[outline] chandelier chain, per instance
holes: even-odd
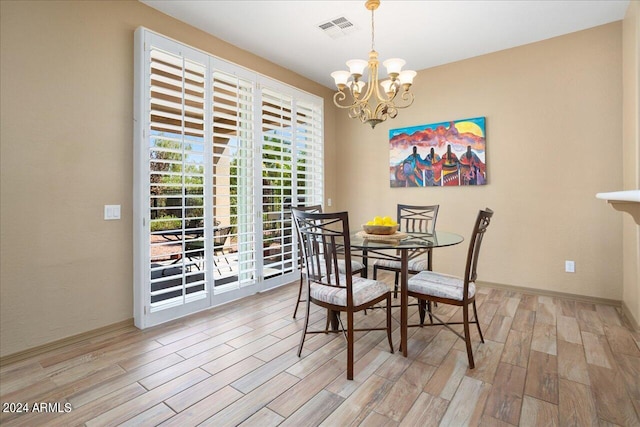
[[[373,51],[375,50],[374,37],[375,33],[374,20],[374,13],[375,9],[371,9],[371,15],[372,13],[371,22],[371,50]]]

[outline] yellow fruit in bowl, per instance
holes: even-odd
[[[375,221],[369,221],[365,224],[368,225],[375,225],[374,222]]]
[[[386,217],[383,217],[383,225],[392,225],[393,220],[392,219],[392,218],[388,216],[384,216]]]
[[[383,225],[383,218],[379,216],[375,216],[373,221],[374,223],[374,225]]]

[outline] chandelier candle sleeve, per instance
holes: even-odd
[[[392,58],[382,62],[387,71],[388,79],[379,82],[378,73],[379,64],[378,55],[374,48],[374,12],[380,4],[380,0],[368,0],[365,4],[366,9],[371,10],[371,50],[369,54],[369,60],[353,59],[345,62],[350,71],[336,71],[331,74],[338,89],[334,96],[334,104],[340,108],[348,109],[350,118],[359,118],[361,122],[370,124],[373,129],[378,123],[397,116],[398,110],[409,107],[414,102],[414,95],[410,92],[410,88],[417,73],[412,70],[401,70],[406,62],[399,58]],[[366,83],[360,80],[364,74],[366,68],[368,72],[368,79]]]
[[[364,69],[367,67],[368,63],[367,61],[358,59],[354,59],[346,62],[346,64],[350,71],[349,71],[352,76],[358,76],[358,78],[362,76],[364,72]]]
[[[389,76],[398,76],[402,68],[406,63],[407,62],[403,60],[398,58],[393,58],[387,60],[383,62],[383,64],[386,68]]]

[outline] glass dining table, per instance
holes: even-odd
[[[361,231],[350,233],[350,245],[352,256],[361,256],[366,267],[369,259],[380,259],[400,261],[401,270],[400,275],[400,297],[401,317],[400,321],[401,333],[401,343],[400,348],[404,356],[407,357],[408,315],[408,261],[415,253],[431,249],[456,245],[464,241],[463,236],[451,232],[441,231],[436,231],[432,234],[420,233],[401,233],[402,238],[386,238],[382,236],[369,237]]]

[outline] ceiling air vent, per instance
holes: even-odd
[[[357,27],[345,17],[339,17],[317,25],[319,26],[317,27],[332,38],[335,39],[343,37],[357,29]]]

